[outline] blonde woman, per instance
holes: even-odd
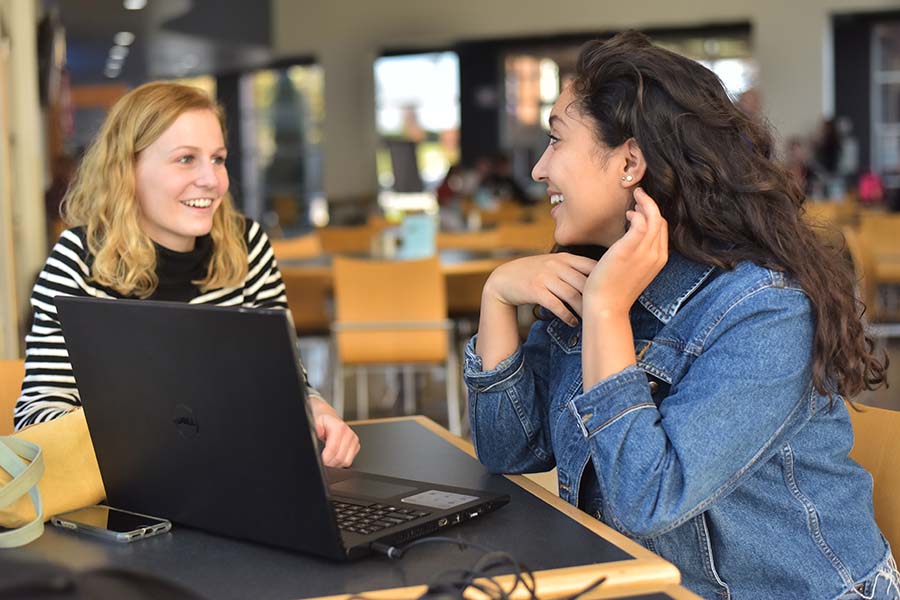
[[[53,299],[58,295],[164,300],[202,304],[287,309],[284,286],[268,240],[258,224],[237,213],[228,194],[229,181],[225,165],[224,117],[221,108],[200,90],[175,83],[155,82],[134,89],[114,106],[85,157],[63,201],[63,218],[71,228],[64,232],[53,249],[35,285],[31,299],[35,321],[26,341],[26,374],[14,414],[16,429],[53,419],[81,406]],[[359,439],[312,387],[309,396],[318,434],[325,442],[322,458],[328,466],[349,466],[359,449]]]

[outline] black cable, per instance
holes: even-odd
[[[454,569],[440,573],[429,583],[426,591],[418,600],[437,600],[462,599],[466,590],[471,588],[480,592],[492,600],[510,600],[513,592],[521,585],[529,594],[525,597],[531,600],[540,600],[536,593],[536,583],[532,571],[508,553],[489,548],[485,546],[452,538],[435,536],[419,539],[401,547],[376,542],[370,545],[371,549],[392,559],[399,560],[411,549],[417,546],[428,544],[448,544],[457,546],[461,551],[469,548],[479,550],[484,553],[471,569]],[[604,583],[607,577],[600,577],[589,585],[563,600],[576,600]],[[496,578],[502,573],[491,574],[500,569],[512,569],[513,580],[511,586],[507,591]],[[368,600],[362,596],[354,596],[352,600]]]

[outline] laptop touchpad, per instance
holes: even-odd
[[[329,486],[332,493],[343,494],[359,495],[383,499],[416,491],[417,488],[388,483],[361,477],[353,477],[353,478],[342,480]]]

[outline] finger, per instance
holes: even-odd
[[[598,261],[585,257],[568,253],[558,253],[558,257],[562,259],[569,266],[586,275],[590,274],[596,265]]]
[[[325,418],[325,414],[315,420],[315,424],[316,434],[317,438],[323,441],[325,440],[326,431],[326,427],[324,422]]]
[[[659,207],[655,200],[641,187],[637,187],[634,192],[634,196],[637,206],[641,208],[649,215],[660,215]]]
[[[322,461],[326,466],[334,466],[334,462],[337,452],[337,440],[331,439],[326,442],[321,455]]]
[[[631,210],[626,212],[626,218],[630,224],[629,228],[623,239],[628,239],[637,245],[646,236],[648,228],[648,222],[646,216],[638,210]]]
[[[566,308],[562,301],[548,290],[545,290],[541,297],[540,305],[547,310],[559,318],[570,326],[574,327],[578,325],[578,321],[571,311]]]
[[[341,465],[346,468],[351,466],[355,457],[358,453],[360,448],[360,444],[357,436],[354,434],[351,438],[351,442],[343,457]]]
[[[580,293],[583,292],[588,276],[574,269],[571,268],[563,270],[560,274],[560,279],[571,286]]]
[[[582,307],[583,299],[581,292],[566,282],[561,280],[554,280],[548,283],[547,288],[550,292],[574,310],[577,315],[581,316],[583,313]]]
[[[337,466],[344,467],[349,465],[351,451],[355,443],[356,434],[346,426],[342,432],[340,448],[336,454],[336,460]]]

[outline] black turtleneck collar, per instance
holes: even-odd
[[[209,234],[196,238],[195,246],[193,250],[186,252],[177,252],[163,247],[158,244],[154,243],[157,251],[157,261],[156,272],[159,283],[157,288],[149,298],[154,300],[175,301],[188,301],[197,295],[197,287],[191,282],[205,278],[212,251],[212,242]]]

